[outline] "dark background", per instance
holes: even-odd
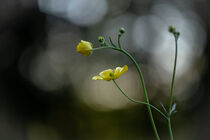
[[[110,50],[96,51],[91,56],[85,57],[76,52],[76,46],[82,39],[92,42],[94,47],[98,46],[97,36],[103,35],[107,40],[110,35],[116,43],[119,28],[124,27],[126,32],[122,39],[122,46],[134,56],[142,69],[151,101],[156,106],[161,109],[160,102],[167,106],[169,102],[169,96],[174,54],[174,37],[167,32],[169,24],[175,26],[181,34],[179,39],[177,72],[175,86],[175,100],[178,112],[172,118],[172,126],[175,140],[195,140],[200,139],[205,140],[209,139],[210,114],[209,107],[209,63],[210,4],[208,0],[175,0],[171,1],[157,0],[59,0],[0,0],[0,140],[141,140],[150,140],[155,139],[145,106],[133,104],[122,96],[112,82],[100,81],[92,81],[91,77],[98,74],[102,70],[128,64],[129,71],[116,80],[126,93],[133,98],[143,101],[143,94],[135,68],[125,55]],[[154,116],[161,139],[169,140],[167,122],[157,112],[153,111]]]

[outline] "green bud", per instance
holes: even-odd
[[[175,33],[176,31],[176,30],[173,26],[169,26],[168,29],[169,32],[171,33]]]
[[[121,33],[119,34],[124,34],[125,32],[125,30],[122,26],[119,31]]]
[[[99,36],[98,39],[100,43],[104,43],[105,39],[101,36]]]
[[[180,32],[176,32],[176,35],[179,36],[180,34]]]

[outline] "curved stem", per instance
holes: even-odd
[[[169,110],[168,111],[169,113],[172,107],[173,102],[173,98],[174,84],[176,71],[177,57],[177,51],[178,47],[177,46],[177,41],[178,39],[175,35],[175,53],[174,66],[172,79],[171,86],[170,99],[169,106]]]
[[[117,48],[117,47],[113,42],[110,36],[109,38],[110,42],[113,47]]]
[[[141,71],[139,66],[135,60],[130,54],[123,50],[119,50],[122,52],[130,58],[130,59],[135,65],[139,75],[143,89],[145,99],[146,103],[150,104],[149,103],[149,99],[146,88],[142,72]],[[153,117],[151,109],[149,105],[147,105],[147,107],[149,115],[152,125],[155,135],[157,140],[160,140],[156,127]]]
[[[123,92],[123,91],[116,82],[117,81],[113,80],[114,83],[124,96],[131,101],[135,103],[144,104],[144,105],[148,105],[152,108],[156,110],[158,112],[164,117],[168,120],[168,117],[157,108],[154,106],[145,102],[138,101],[131,98]]]
[[[120,42],[121,35],[118,35],[118,44],[120,49],[122,49]]]
[[[129,58],[134,64],[138,72],[141,82],[143,89],[145,100],[147,104],[147,108],[150,119],[154,133],[155,133],[155,136],[157,140],[160,140],[160,138],[157,131],[155,123],[153,117],[150,105],[149,104],[149,99],[146,88],[142,72],[141,71],[139,66],[135,60],[129,53],[124,50],[120,48],[120,49],[108,46],[105,46],[107,47],[103,47],[94,49],[93,50],[105,49],[109,49],[108,48],[122,52],[124,54],[129,57]],[[119,39],[118,42],[119,44]]]
[[[178,37],[180,37],[176,34],[174,34],[175,40],[175,53],[174,66],[172,80],[171,84],[170,99],[168,113],[169,114],[168,119],[168,127],[170,136],[170,140],[173,140],[173,134],[171,124],[171,119],[170,121],[171,116],[171,112],[173,101],[174,84],[176,71],[177,58],[178,44],[177,45]]]

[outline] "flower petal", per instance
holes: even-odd
[[[93,79],[91,80],[102,80],[104,79],[100,76],[95,76],[91,78]]]
[[[124,65],[120,72],[122,74],[126,72],[128,70],[128,66],[126,65]]]
[[[99,73],[99,75],[104,79],[102,80],[107,80],[108,81],[113,79],[115,77],[111,75],[115,75],[114,74],[112,69],[107,69],[109,70],[105,70]]]
[[[128,70],[128,66],[126,65],[122,66],[124,67],[117,67],[114,71],[114,79],[116,79],[123,74]]]
[[[121,70],[122,68],[123,67],[118,67],[114,69],[114,74],[115,78],[118,78]]]

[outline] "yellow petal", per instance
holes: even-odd
[[[91,80],[102,80],[104,79],[100,76],[95,76],[91,78],[93,79]]]
[[[98,74],[104,79],[102,80],[107,80],[108,81],[113,79],[114,78],[114,74],[112,69],[107,69],[109,70],[105,70],[99,73],[101,74]]]
[[[126,65],[122,66],[124,67],[117,67],[114,71],[114,79],[116,79],[123,74],[128,70],[128,66]]]
[[[126,72],[128,70],[128,66],[126,65],[124,65],[120,72],[122,74]]]
[[[121,67],[117,67],[114,71],[114,75],[115,79],[119,77],[121,75],[119,75],[122,68]]]

